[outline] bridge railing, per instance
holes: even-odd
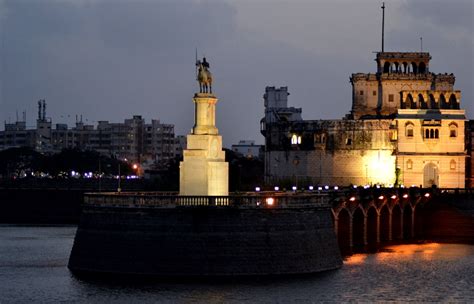
[[[86,193],[84,196],[84,204],[88,206],[105,207],[127,207],[160,208],[191,207],[205,206],[226,207],[251,208],[283,208],[322,207],[329,207],[329,196],[326,194],[298,194],[276,193],[244,194],[224,196],[183,196],[164,193],[149,193]]]

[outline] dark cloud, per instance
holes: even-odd
[[[193,125],[193,105],[191,99],[196,89],[194,74],[194,51],[196,47],[209,58],[215,78],[215,89],[219,99],[217,123],[227,146],[241,139],[255,139],[262,142],[258,123],[263,114],[263,93],[266,85],[289,86],[291,106],[303,107],[303,116],[308,119],[341,118],[350,110],[351,100],[350,74],[356,72],[375,72],[374,51],[380,48],[380,2],[362,1],[356,5],[351,2],[317,1],[313,2],[219,1],[140,1],[79,0],[0,1],[0,119],[14,118],[16,110],[28,109],[29,125],[33,124],[36,100],[44,97],[49,103],[48,111],[54,122],[72,122],[75,114],[82,114],[91,122],[104,119],[118,121],[135,114],[176,124],[177,133],[186,134]],[[425,47],[433,56],[431,68],[435,72],[454,72],[457,77],[457,88],[463,90],[464,107],[473,114],[472,64],[472,3],[468,1],[436,2],[427,1],[387,2],[387,49],[402,51],[418,50],[419,36],[423,36]]]

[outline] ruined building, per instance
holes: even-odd
[[[465,164],[466,158],[464,133],[465,113],[460,106],[461,92],[454,89],[455,78],[453,74],[435,74],[429,70],[430,54],[425,52],[379,52],[376,56],[377,68],[376,73],[357,73],[351,75],[352,93],[352,111],[342,120],[302,120],[301,109],[288,106],[288,92],[286,87],[267,87],[264,97],[265,107],[265,116],[261,121],[261,132],[265,137],[265,178],[268,183],[280,183],[284,180],[297,184],[308,183],[316,185],[357,185],[376,184],[389,185],[398,184],[428,187],[434,185],[447,188],[460,188],[465,186]]]

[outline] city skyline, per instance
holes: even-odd
[[[100,120],[118,121],[133,115],[141,115],[146,119],[157,118],[176,127],[176,134],[186,135],[192,126],[193,107],[192,96],[198,89],[194,73],[194,49],[209,59],[215,79],[214,89],[219,100],[217,127],[224,136],[224,145],[229,146],[244,138],[263,143],[263,138],[259,133],[259,122],[263,115],[263,95],[266,86],[288,86],[291,104],[302,107],[305,119],[339,119],[349,112],[351,101],[350,74],[358,72],[376,72],[373,51],[380,51],[381,29],[381,1],[364,1],[356,5],[346,1],[312,3],[299,1],[294,4],[287,2],[218,2],[198,1],[166,2],[52,1],[32,2],[0,1],[1,70],[0,75],[0,120],[15,121],[16,112],[28,111],[28,125],[32,125],[36,116],[36,100],[46,99],[50,115],[56,123],[73,124],[75,115],[83,115],[84,121],[93,124]],[[472,118],[474,111],[472,84],[473,50],[472,2],[457,0],[448,5],[440,1],[386,1],[385,51],[419,51],[421,47],[419,38],[423,36],[423,50],[434,56],[430,71],[453,73],[456,77],[456,87],[462,91],[461,106],[466,109],[468,118]]]

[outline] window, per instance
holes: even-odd
[[[424,138],[427,139],[438,139],[439,137],[439,129],[430,128],[426,128],[424,131]]]
[[[450,138],[454,138],[457,137],[457,125],[455,123],[451,123],[449,126],[450,131],[449,134],[450,134]]]
[[[361,96],[365,94],[364,93],[362,90],[359,92],[359,96],[360,94]]]
[[[299,136],[295,134],[293,134],[291,138],[291,143],[292,145],[301,144],[301,136]]]
[[[373,96],[376,96],[377,94],[378,93],[374,90],[373,92]]]
[[[389,102],[393,102],[394,100],[394,95],[393,94],[389,94]]]
[[[406,164],[407,170],[412,170],[413,166],[413,162],[410,160],[408,160]]]
[[[450,163],[450,170],[455,170],[456,168],[456,164],[455,160],[451,160]]]
[[[414,128],[413,124],[409,123],[407,123],[406,126],[406,137],[413,137],[414,135],[414,133],[413,128]]]
[[[346,141],[346,145],[352,145],[352,139],[351,138],[347,138]]]

